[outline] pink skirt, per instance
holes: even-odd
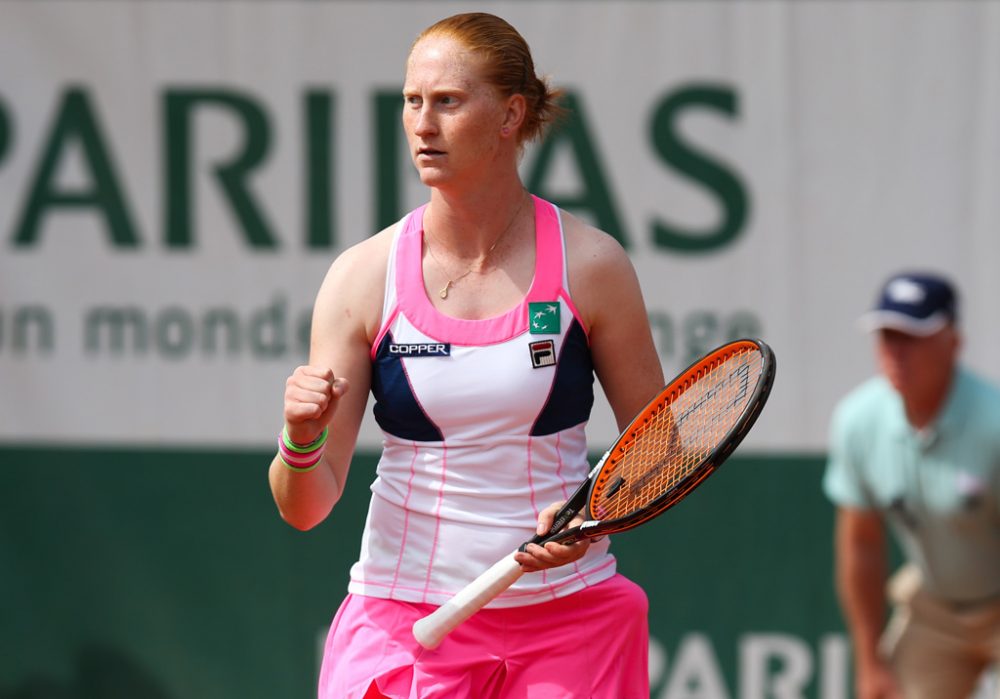
[[[606,581],[557,600],[523,607],[480,611],[455,630],[433,652],[422,648],[411,635],[412,623],[434,610],[433,606],[349,594],[335,615],[326,644],[319,684],[319,699],[648,699],[648,599],[640,587],[620,574]]]

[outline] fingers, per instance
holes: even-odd
[[[548,533],[555,519],[556,515],[564,503],[564,501],[560,501],[552,504],[547,507],[540,512],[536,529],[536,534],[540,535],[544,535]]]
[[[332,390],[333,374],[331,370],[323,370],[313,367],[298,367],[286,381],[285,400],[285,416],[288,421],[298,421],[316,419],[328,406],[333,396]]]
[[[349,390],[349,383],[347,379],[343,377],[338,377],[333,380],[331,385],[334,398],[338,398],[344,395]]]
[[[286,381],[284,408],[284,417],[290,438],[297,443],[308,443],[314,440],[329,423],[333,416],[338,399],[345,394],[350,386],[344,377],[335,377],[331,369],[312,366],[299,366]]]
[[[515,554],[515,559],[525,572],[532,572],[565,565],[579,559],[585,555],[590,545],[589,538],[584,540],[567,544],[551,542],[547,543],[543,546],[536,544],[528,544],[524,551],[520,551]],[[553,524],[565,501],[560,501],[551,504],[539,513],[536,534],[543,536],[549,534]],[[566,527],[576,527],[584,521],[583,515],[577,515]]]
[[[524,551],[520,551],[515,554],[515,559],[525,572],[533,572],[561,566],[578,560],[584,556],[589,548],[590,540],[585,540],[567,545],[554,542],[547,542],[544,546],[536,544],[528,544]]]

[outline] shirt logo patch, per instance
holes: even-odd
[[[419,357],[450,356],[450,343],[390,343],[388,347],[388,355],[394,357]]]
[[[556,362],[554,341],[550,339],[530,343],[529,347],[531,358],[533,368],[540,368],[548,366],[554,366]]]
[[[552,300],[552,302],[531,302],[528,307],[530,334],[558,334],[560,331],[560,304]]]

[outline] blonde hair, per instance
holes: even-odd
[[[518,135],[522,143],[534,140],[541,135],[545,127],[557,120],[565,110],[557,104],[564,91],[550,87],[547,79],[536,76],[533,60],[527,43],[514,27],[500,17],[487,13],[476,12],[457,14],[439,21],[425,29],[414,42],[414,47],[427,36],[441,36],[455,39],[473,53],[483,58],[485,80],[506,96],[522,94],[526,101],[525,116]]]

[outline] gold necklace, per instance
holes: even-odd
[[[499,234],[494,242],[483,257],[479,264],[481,268],[485,265],[491,254],[505,234],[511,229],[513,225],[528,199],[526,192],[516,211],[503,231]],[[447,282],[440,290],[438,294],[441,299],[447,299],[450,289],[472,272],[476,265],[474,262],[466,271],[459,276],[454,278],[448,278]],[[448,276],[447,272],[434,252],[430,244],[430,240],[425,231],[425,239],[427,249],[435,263],[444,274]]]

